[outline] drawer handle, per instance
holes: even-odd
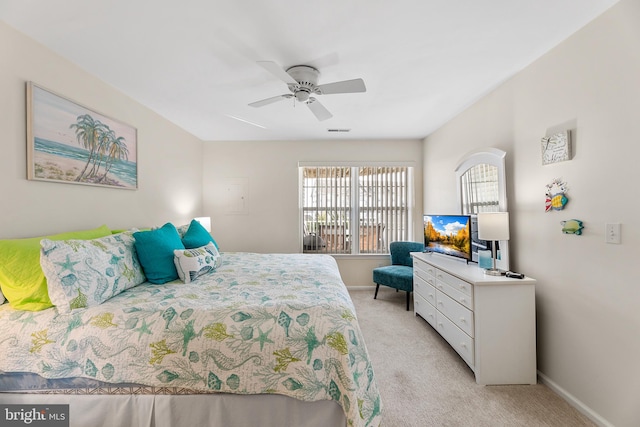
[[[434,295],[431,293],[430,293],[427,295],[431,298],[433,298]]]
[[[442,328],[443,326],[443,324],[442,323],[438,323],[438,326]]]
[[[463,304],[464,302],[465,304],[466,300],[465,298],[461,298],[460,300]]]
[[[459,344],[461,345],[461,346],[466,349],[467,347],[465,343],[463,342]]]
[[[466,319],[463,317],[461,317],[460,320],[462,323],[466,323]]]
[[[443,285],[439,284],[437,285],[438,289],[443,289]]]
[[[443,302],[442,301],[438,301],[438,305],[443,306]]]

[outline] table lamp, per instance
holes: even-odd
[[[492,212],[490,213],[478,213],[477,217],[478,227],[478,238],[481,240],[492,241],[492,252],[493,268],[485,269],[485,274],[497,276],[505,275],[505,272],[497,268],[496,267],[497,251],[496,253],[497,241],[505,240],[509,240],[509,216],[508,212]]]
[[[195,217],[197,218],[193,218],[198,222],[209,232],[211,232],[211,217]]]

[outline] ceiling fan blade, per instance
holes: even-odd
[[[248,104],[249,106],[256,107],[260,107],[274,103],[282,100],[285,99],[293,97],[293,95],[291,94],[282,94],[284,95],[280,95],[268,98]]]
[[[274,62],[270,61],[257,61],[258,64],[278,78],[288,84],[298,84],[298,82],[289,75],[281,66]]]
[[[321,94],[330,94],[349,93],[366,92],[366,87],[362,79],[351,79],[353,80],[348,80],[325,84],[319,85],[318,88]]]
[[[316,117],[320,121],[324,121],[334,116],[315,98],[311,97],[307,103],[307,106]]]

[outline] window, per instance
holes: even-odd
[[[338,166],[302,165],[300,169],[300,190],[303,233],[303,252],[310,253],[353,254],[384,254],[389,252],[388,248],[389,242],[401,240],[410,240],[413,198],[413,168],[405,165]]]

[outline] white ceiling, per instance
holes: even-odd
[[[0,19],[203,140],[283,140],[423,138],[614,4],[617,0],[169,0],[0,0]],[[288,92],[286,85],[255,62],[267,60],[287,67],[303,63],[320,69],[320,84],[363,77],[367,93],[324,95],[317,97],[334,117],[320,123],[304,105],[288,100],[258,108],[247,106],[251,102]],[[351,129],[350,133],[328,133],[329,128]],[[264,126],[258,127],[235,118]]]

